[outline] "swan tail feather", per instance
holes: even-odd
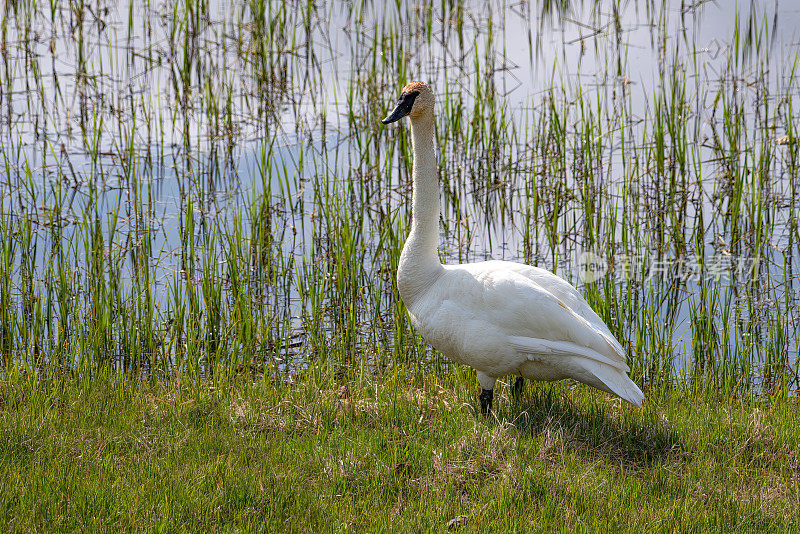
[[[624,361],[618,361],[591,349],[570,342],[546,340],[522,337],[511,337],[509,340],[514,348],[527,356],[528,361],[541,363],[563,372],[562,378],[569,377],[598,388],[619,397],[636,406],[641,407],[644,396],[641,390],[626,374],[629,368]]]
[[[638,407],[641,407],[644,396],[641,390],[626,374],[614,369],[601,365],[600,370],[593,373],[606,387],[609,392]]]

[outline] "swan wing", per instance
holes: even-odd
[[[562,302],[574,313],[590,324],[614,349],[614,351],[621,355],[624,362],[625,351],[619,341],[615,338],[606,324],[593,309],[573,285],[549,271],[538,267],[508,262],[491,262],[495,263],[501,263],[509,269],[527,278],[539,286],[545,289]]]
[[[467,269],[452,268],[450,287],[457,291],[448,298],[454,305],[457,301],[462,310],[470,310],[473,315],[480,314],[482,323],[488,327],[500,329],[513,341],[512,345],[524,354],[535,354],[540,349],[547,354],[563,354],[582,355],[606,363],[622,370],[627,370],[624,350],[595,313],[588,318],[573,309],[576,299],[566,292],[570,298],[564,299],[554,294],[550,287],[545,287],[513,268],[505,269],[505,265],[513,266],[517,264],[502,262],[486,262],[486,264],[470,264]],[[588,306],[578,294],[577,300]],[[473,283],[468,283],[466,278],[471,278]]]
[[[606,364],[624,372],[628,372],[629,368],[625,362],[621,362],[615,358],[611,358],[594,350],[571,342],[546,340],[535,338],[516,336],[509,336],[509,342],[515,350],[527,355],[530,360],[538,360],[551,361],[549,357],[570,356],[578,356]]]

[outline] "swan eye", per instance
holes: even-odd
[[[416,98],[419,94],[418,90],[402,93],[394,110],[385,118],[381,122],[384,124],[388,124],[397,121],[410,113]]]
[[[419,95],[419,91],[414,91],[401,93],[400,97],[398,101],[398,104],[406,101],[407,100],[409,101],[410,105],[413,105],[413,103],[418,95]]]

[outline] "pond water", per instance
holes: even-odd
[[[379,122],[407,80],[427,80],[438,95],[437,139],[443,188],[441,258],[450,262],[503,258],[548,267],[578,285],[629,348],[635,371],[645,382],[701,375],[720,387],[797,387],[798,245],[797,80],[800,9],[794,2],[500,2],[236,2],[168,1],[155,4],[88,2],[73,5],[9,4],[3,22],[0,79],[0,214],[4,244],[0,340],[5,362],[61,361],[66,366],[108,359],[120,366],[222,361],[292,370],[319,356],[379,366],[396,357],[436,358],[410,331],[391,279],[410,215],[410,153],[407,126],[384,128]]]

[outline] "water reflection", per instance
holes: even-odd
[[[282,370],[320,356],[367,359],[372,363],[427,350],[415,343],[392,291],[392,269],[409,215],[409,143],[403,130],[388,135],[377,123],[399,85],[411,78],[427,79],[439,94],[438,136],[443,187],[442,256],[450,262],[503,257],[547,266],[581,285],[630,347],[640,372],[650,381],[674,366],[678,373],[720,365],[735,381],[783,360],[796,370],[797,256],[796,62],[800,10],[791,3],[639,2],[541,2],[469,2],[384,4],[336,2],[241,3],[165,4],[143,8],[96,1],[77,8],[11,5],[3,37],[0,122],[2,230],[7,243],[6,310],[3,348],[6,359],[30,356],[26,335],[42,344],[45,356],[67,343],[67,358],[77,361],[88,349],[74,344],[78,331],[112,329],[92,351],[125,361],[139,342],[150,361],[215,358],[278,360]],[[133,343],[121,337],[124,324],[152,323],[154,331]],[[586,254],[592,254],[601,277],[581,280]],[[686,276],[686,265],[695,265],[696,276]]]

